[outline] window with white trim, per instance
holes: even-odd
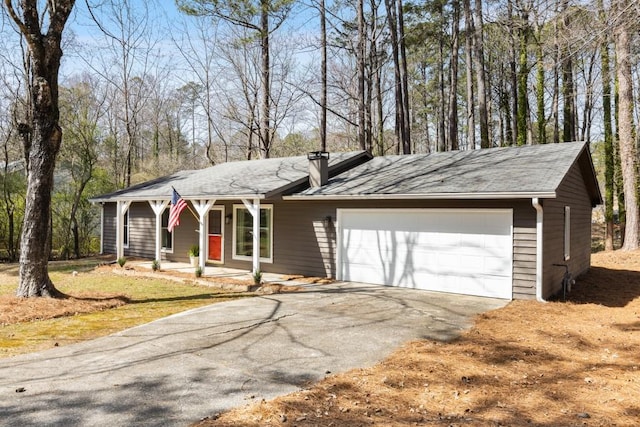
[[[168,227],[169,215],[170,211],[169,209],[165,209],[162,214],[161,225],[161,230],[162,242],[161,247],[162,251],[170,253],[174,252],[173,251],[173,233],[168,231]]]
[[[124,215],[123,218],[123,247],[128,249],[129,245],[129,211],[127,210]]]
[[[570,259],[570,228],[571,224],[570,215],[570,206],[565,206],[564,209],[564,260],[567,261]]]
[[[251,214],[244,205],[234,205],[233,210],[233,258],[240,260],[252,260],[253,250],[253,218]],[[273,236],[273,210],[271,205],[264,205],[260,207],[260,260],[264,262],[272,262]]]

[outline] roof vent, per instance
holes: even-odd
[[[307,157],[309,161],[309,182],[311,188],[315,188],[320,187],[326,184],[328,180],[328,168],[329,152],[317,151],[315,152],[309,152]]]

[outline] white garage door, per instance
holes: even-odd
[[[512,299],[512,210],[503,210],[383,209],[338,209],[339,245],[338,262],[340,278],[342,280],[465,294]]]

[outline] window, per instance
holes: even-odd
[[[162,251],[172,253],[173,251],[173,233],[168,231],[168,227],[169,215],[170,209],[165,209],[162,214],[161,225],[162,247]]]
[[[128,211],[124,214],[123,221],[123,247],[128,249],[129,245],[129,211]]]
[[[564,260],[567,261],[570,259],[570,222],[571,224],[570,217],[570,206],[565,206],[564,211]]]
[[[253,253],[253,217],[243,205],[234,205],[233,250],[233,258],[241,260],[251,260]],[[264,262],[272,262],[272,243],[273,223],[272,206],[266,205],[260,207],[260,260]]]

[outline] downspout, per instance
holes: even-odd
[[[543,271],[543,209],[538,198],[532,198],[532,205],[536,210],[537,215],[536,216],[536,299],[540,302],[546,302],[543,297],[542,281]]]

